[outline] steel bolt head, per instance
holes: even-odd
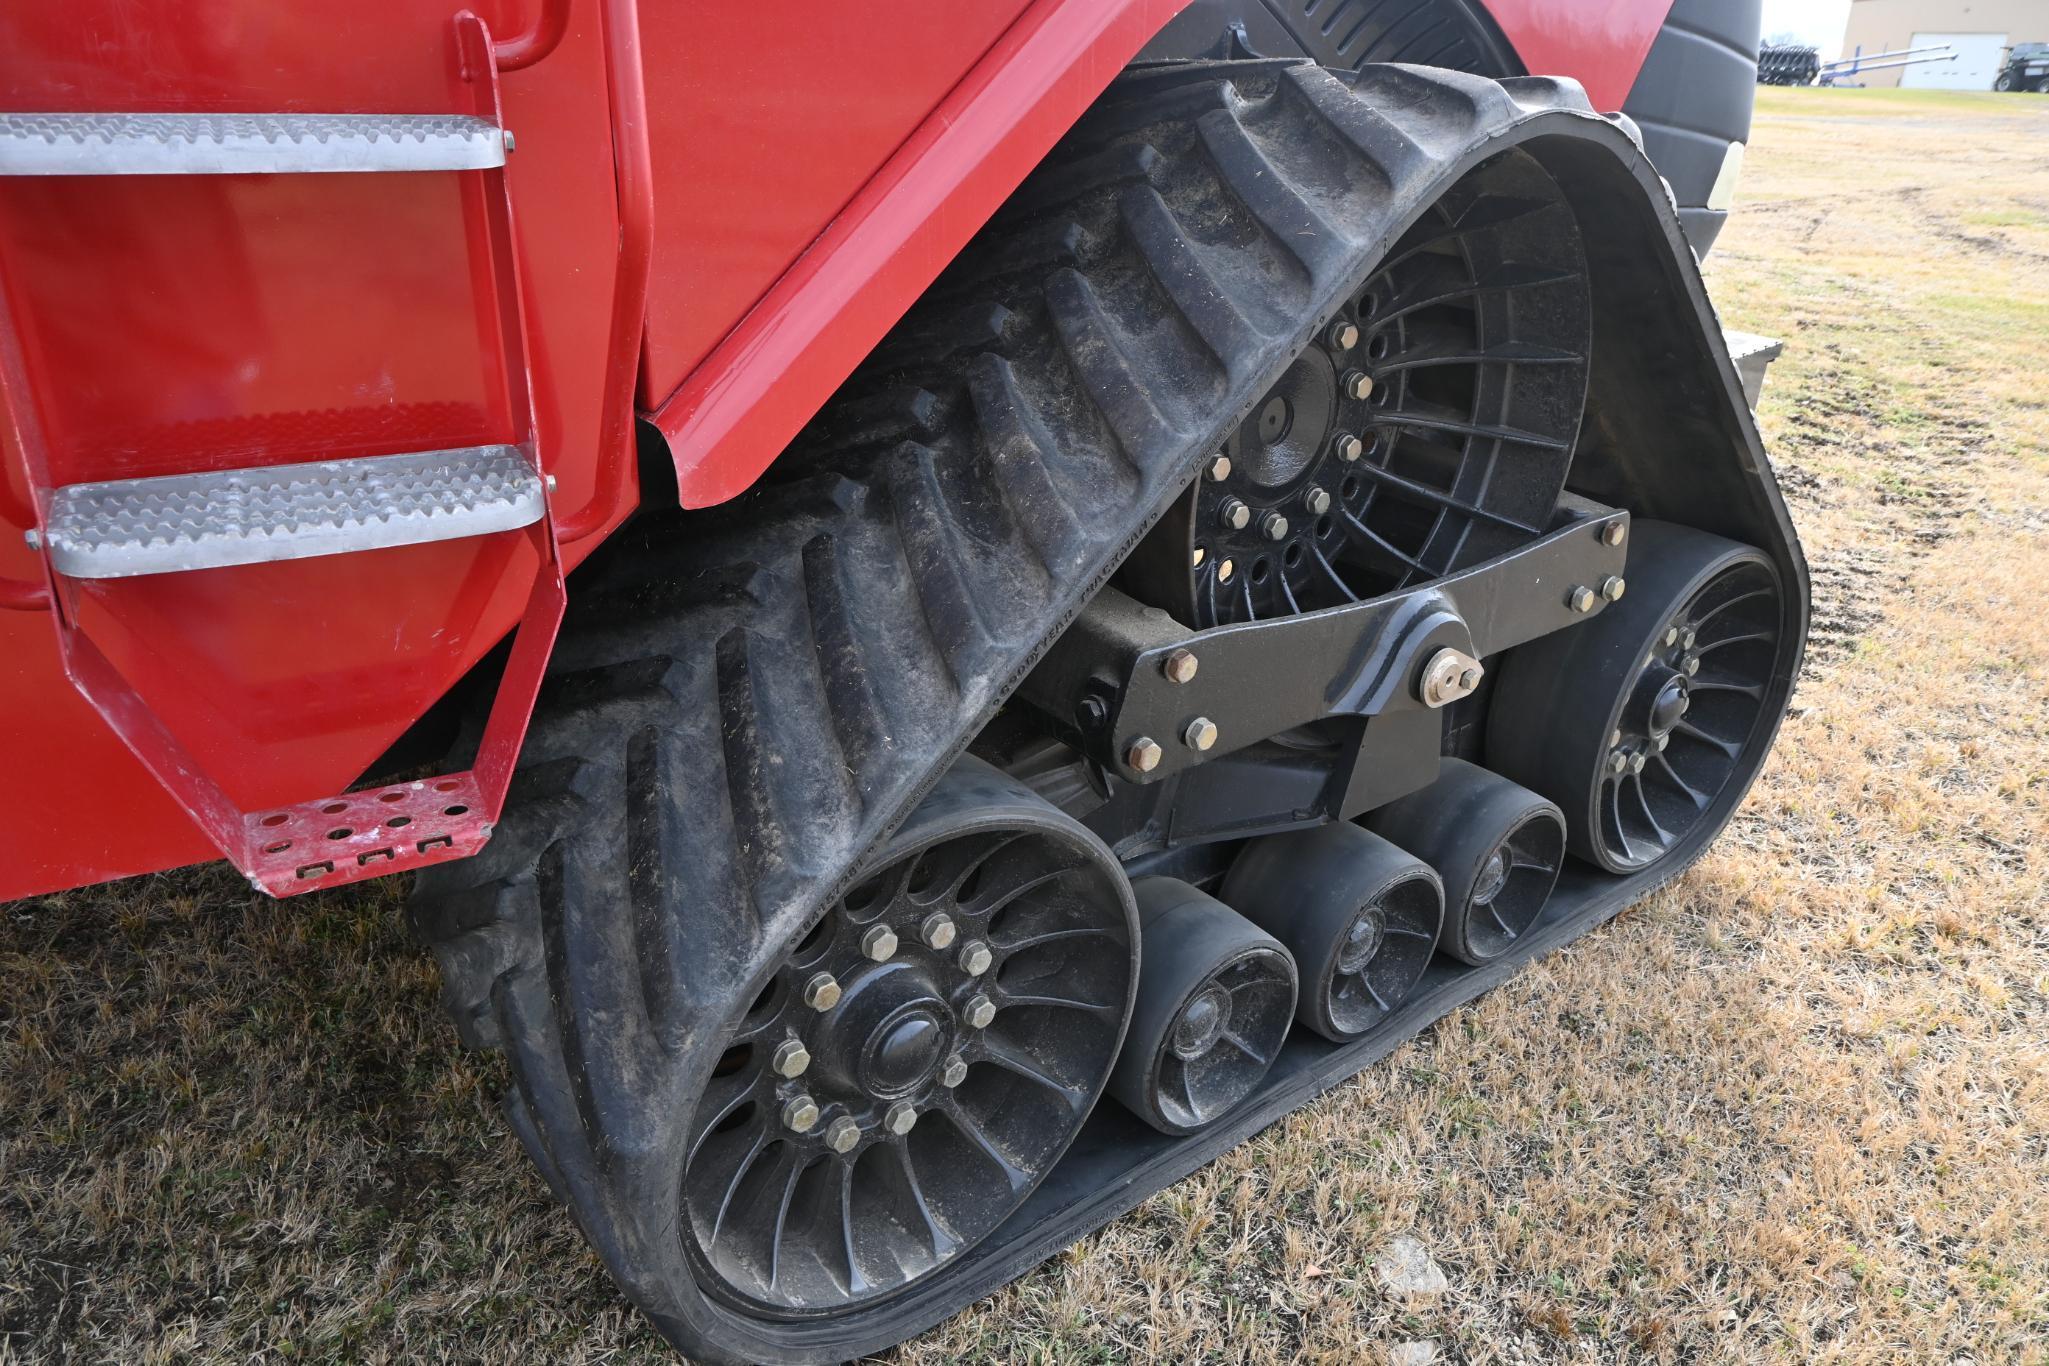
[[[1626,591],[1626,582],[1621,576],[1608,576],[1602,580],[1599,591],[1604,599],[1611,603],[1621,600]]]
[[[1149,737],[1141,736],[1131,742],[1126,749],[1125,758],[1127,765],[1136,772],[1148,773],[1156,769],[1164,756],[1164,752],[1158,743]]]
[[[1659,753],[1663,753],[1668,748],[1670,741],[1669,735],[1661,735],[1656,737],[1653,743],[1655,748]]]
[[[1289,523],[1286,517],[1276,511],[1270,510],[1263,514],[1260,523],[1260,530],[1267,539],[1277,542],[1282,540],[1288,535]]]
[[[943,1086],[949,1089],[956,1088],[965,1080],[968,1072],[968,1066],[965,1060],[957,1053],[948,1056],[943,1065],[939,1078]]]
[[[1606,524],[1601,531],[1601,538],[1603,543],[1611,547],[1618,547],[1622,545],[1626,537],[1627,525],[1623,520],[1616,520]]]
[[[1331,325],[1328,335],[1329,344],[1338,351],[1349,351],[1359,343],[1360,335],[1358,327],[1348,320],[1340,318]]]
[[[1679,633],[1677,628],[1668,628],[1662,639],[1662,643],[1667,647],[1675,646],[1679,639]]]
[[[1334,438],[1333,449],[1340,459],[1346,463],[1356,462],[1364,453],[1364,443],[1356,434],[1343,433]]]
[[[1640,774],[1646,765],[1648,757],[1643,753],[1639,752],[1632,755],[1629,760],[1629,766],[1631,774]]]
[[[1219,507],[1218,516],[1220,524],[1227,530],[1243,530],[1250,524],[1252,512],[1249,506],[1237,498],[1227,498]]]
[[[860,1125],[848,1115],[837,1116],[827,1127],[825,1137],[827,1144],[836,1153],[845,1154],[858,1145],[861,1135]]]
[[[1681,665],[1681,671],[1689,678],[1696,676],[1699,672],[1701,667],[1701,659],[1696,655],[1687,655]]]
[[[910,1103],[900,1101],[890,1105],[884,1115],[884,1127],[892,1134],[902,1136],[908,1133],[917,1124],[918,1112]]]
[[[822,971],[813,974],[806,982],[803,991],[803,999],[806,1005],[816,1011],[823,1012],[829,1010],[838,1003],[842,993],[839,985],[831,973]]]
[[[1697,642],[1697,632],[1695,628],[1687,627],[1680,632],[1679,643],[1683,649],[1692,650]]]
[[[1199,670],[1199,661],[1194,652],[1185,648],[1176,648],[1168,653],[1161,661],[1162,675],[1173,684],[1182,685],[1192,682]]]
[[[994,1019],[997,1012],[995,1004],[986,994],[976,993],[966,1004],[962,1015],[971,1027],[978,1029],[986,1028]]]
[[[806,1071],[811,1061],[811,1056],[803,1043],[795,1039],[786,1039],[775,1047],[771,1060],[772,1071],[787,1079],[794,1079]]]
[[[861,951],[866,958],[877,962],[887,961],[894,956],[899,945],[898,937],[891,928],[885,925],[878,924],[869,926],[863,933],[860,942]]]
[[[786,1127],[797,1133],[808,1133],[816,1124],[820,1116],[820,1110],[815,1101],[808,1094],[799,1094],[788,1100],[782,1108],[781,1119]]]
[[[1611,748],[1618,747],[1623,743],[1623,733],[1619,728],[1615,728],[1611,733],[1609,744]]]
[[[1209,459],[1205,467],[1206,476],[1213,482],[1222,482],[1228,478],[1233,468],[1232,461],[1227,455],[1217,454]]]
[[[1482,667],[1476,665],[1464,670],[1459,677],[1459,686],[1468,693],[1477,689],[1484,672]]]
[[[957,957],[958,964],[962,970],[971,976],[978,976],[987,971],[993,963],[993,955],[989,945],[981,940],[969,940],[962,946]]]
[[[1429,708],[1440,708],[1469,695],[1478,686],[1485,669],[1479,661],[1452,647],[1446,646],[1436,651],[1425,664],[1417,685],[1418,698]]]
[[[1210,718],[1198,716],[1188,723],[1183,734],[1185,744],[1198,751],[1207,751],[1213,747],[1219,737],[1219,728]]]
[[[1593,590],[1583,585],[1578,585],[1571,589],[1567,597],[1567,604],[1573,612],[1584,614],[1592,611],[1599,599]]]
[[[1620,750],[1616,750],[1610,754],[1607,766],[1612,774],[1619,776],[1627,770],[1629,765],[1629,756]]]
[[[920,931],[921,941],[933,950],[942,951],[948,948],[955,942],[957,931],[954,921],[943,912],[934,912],[923,921]]]
[[[1311,486],[1305,493],[1304,498],[1305,506],[1312,515],[1320,516],[1327,512],[1331,504],[1331,497],[1328,491],[1318,486]]]
[[[1355,400],[1364,400],[1371,397],[1375,386],[1373,378],[1363,371],[1353,370],[1344,375],[1341,383],[1344,394]]]

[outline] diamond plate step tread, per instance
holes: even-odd
[[[222,114],[32,113],[0,113],[0,176],[52,176],[453,171],[488,169],[505,164],[508,134],[493,122],[476,116],[441,114]]]
[[[54,491],[44,536],[56,571],[75,578],[117,578],[329,555],[489,534],[529,526],[544,514],[543,480],[517,446],[499,445],[73,485]]]

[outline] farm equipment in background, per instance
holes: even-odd
[[[1816,47],[1800,45],[1768,45],[1761,47],[1758,60],[1757,79],[1759,84],[1775,86],[1806,86],[1814,84],[1823,69]]]
[[[2049,93],[2049,43],[2030,43],[2014,44],[2008,52],[2006,63],[1995,80],[1994,89],[2002,93],[2019,92]]]
[[[449,14],[434,0],[369,0],[355,25],[227,0],[201,42],[181,5],[90,0],[0,13],[0,512],[19,532],[0,543],[1,733],[14,760],[0,895],[27,896],[221,855],[275,895],[416,870],[410,908],[463,1039],[510,1055],[509,1124],[627,1294],[677,1348],[709,1361],[842,1361],[920,1332],[1340,1081],[1524,964],[1600,924],[1696,859],[1742,801],[1779,728],[1808,627],[1806,567],[1696,263],[1728,210],[1753,91],[1757,4],[1613,3],[1595,32],[1567,1],[1063,0],[827,6],[798,27],[773,7],[552,0]]]
[[[1869,71],[1891,69],[1923,64],[1956,61],[1957,54],[1947,45],[1889,51],[1865,56],[1860,50],[1849,57],[1827,62],[1820,61],[1816,49],[1810,47],[1769,45],[1760,50],[1757,78],[1759,84],[1783,86],[1804,86],[1818,84],[1826,88],[1853,84],[1853,78]]]

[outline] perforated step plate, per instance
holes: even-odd
[[[490,168],[504,164],[507,134],[491,121],[472,116],[440,114],[250,114],[0,113],[0,176],[39,176],[458,171]]]
[[[543,515],[543,480],[519,449],[505,444],[457,449],[66,486],[53,493],[45,536],[56,571],[76,578],[115,578],[320,556],[482,535],[527,526]]]

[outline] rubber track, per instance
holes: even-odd
[[[646,520],[579,577],[548,684],[533,721],[507,815],[482,855],[420,876],[412,916],[441,961],[447,1005],[467,1043],[506,1049],[514,1080],[507,1113],[542,1171],[631,1296],[687,1351],[734,1359],[836,1359],[898,1336],[876,1321],[766,1335],[697,1295],[678,1238],[682,1133],[724,1023],[987,718],[1219,442],[1415,216],[1490,142],[1535,117],[1593,117],[1575,85],[1388,67],[1336,74],[1303,63],[1231,63],[1150,68],[1124,77],[1015,196],[778,465],[778,482],[710,513]]]

